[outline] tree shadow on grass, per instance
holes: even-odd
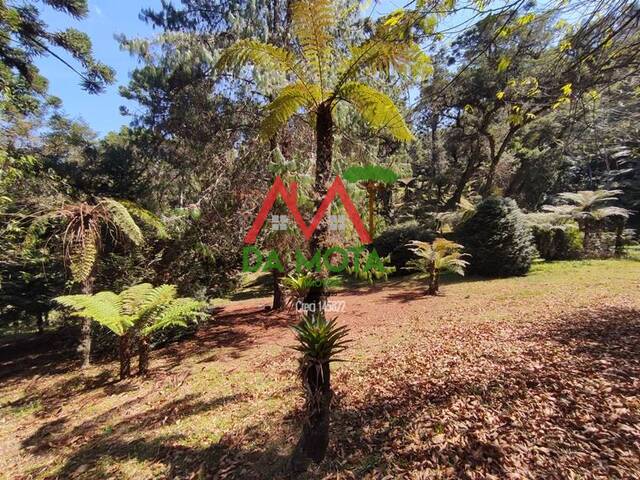
[[[49,376],[67,373],[77,367],[77,353],[74,349],[75,342],[74,337],[70,337],[69,329],[55,332],[47,332],[41,335],[34,335],[12,341],[3,342],[0,346],[0,382],[4,387],[16,384],[23,380],[37,376]]]
[[[242,478],[272,478],[272,473],[283,470],[286,464],[286,455],[280,451],[282,444],[277,442],[268,442],[266,437],[261,437],[264,447],[250,448],[246,443],[250,436],[255,436],[254,440],[266,434],[259,428],[253,426],[242,433],[243,448],[239,446],[238,438],[233,436],[223,437],[220,442],[196,447],[187,446],[189,439],[183,434],[151,436],[152,431],[168,423],[224,407],[227,403],[251,400],[240,395],[230,395],[206,401],[197,400],[196,395],[189,395],[177,400],[164,403],[156,407],[122,419],[105,430],[105,422],[115,414],[115,409],[71,429],[64,431],[64,423],[59,420],[48,425],[47,429],[42,428],[23,443],[23,447],[40,446],[42,454],[46,449],[74,445],[78,438],[93,437],[88,442],[84,442],[66,461],[56,478],[111,478],[118,463],[134,459],[163,465],[166,470],[157,478],[215,478],[223,463],[229,471],[236,467],[242,472]],[[126,404],[116,410],[126,410],[131,406]],[[105,465],[111,465],[111,471],[105,470]]]

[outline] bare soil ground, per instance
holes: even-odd
[[[538,265],[528,277],[494,280],[473,279],[444,285],[441,297],[424,297],[421,283],[395,281],[338,294],[333,299],[346,302],[339,321],[351,327],[352,346],[335,367],[332,442],[326,462],[309,472],[307,478],[409,478],[527,479],[640,478],[640,263],[632,261],[593,261]],[[68,356],[69,342],[55,336],[34,342],[28,355],[14,344],[0,344],[0,479],[31,479],[286,478],[286,461],[300,430],[302,399],[297,377],[297,354],[292,351],[291,314],[264,312],[267,298],[232,303],[199,330],[194,338],[153,352],[150,378],[117,382],[115,363],[98,364],[84,374],[77,373],[77,362]]]

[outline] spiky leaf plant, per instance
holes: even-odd
[[[439,278],[442,271],[449,271],[464,276],[465,270],[469,262],[463,259],[467,254],[462,253],[463,246],[449,240],[442,238],[437,238],[431,243],[414,240],[407,244],[411,251],[415,254],[416,258],[409,261],[406,268],[419,271],[428,275],[428,287],[427,294],[432,295],[437,295],[439,288]]]
[[[161,329],[173,326],[186,327],[188,321],[194,321],[205,304],[191,298],[177,298],[176,286],[170,285],[162,285],[154,288],[151,284],[141,284],[126,289],[119,294],[107,291],[91,294],[62,296],[55,298],[58,303],[74,310],[73,315],[94,321],[107,328],[120,337],[120,376],[125,379],[130,373],[131,342],[137,337],[139,344],[140,365],[139,373],[146,373],[148,366],[148,339],[151,334]]]
[[[348,327],[338,325],[336,319],[327,320],[323,312],[310,312],[305,315],[300,324],[293,328],[298,343],[294,348],[302,354],[300,361],[300,373],[302,380],[306,399],[305,406],[307,417],[301,437],[294,451],[292,458],[292,465],[295,470],[305,467],[308,461],[320,462],[325,456],[329,439],[329,425],[330,407],[332,396],[330,372],[330,364],[338,360],[337,356],[346,349],[349,340],[346,339],[348,332]]]

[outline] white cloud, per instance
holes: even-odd
[[[94,10],[98,16],[102,16],[104,14],[98,5],[94,5]]]

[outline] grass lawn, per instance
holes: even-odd
[[[422,297],[424,286],[414,279],[339,292],[334,298],[345,302],[346,309],[338,319],[351,327],[352,347],[342,356],[347,362],[335,364],[332,442],[326,462],[308,474],[308,478],[563,478],[640,478],[640,262],[632,260],[537,263],[527,277],[489,280],[469,279],[444,284],[440,297]],[[118,382],[116,363],[98,364],[81,376],[64,352],[65,340],[52,336],[41,340],[43,353],[60,344],[60,352],[25,355],[14,344],[0,344],[0,479],[103,479],[284,478],[282,471],[300,430],[302,402],[290,324],[294,321],[289,313],[265,313],[269,297],[230,302],[191,339],[153,352],[150,378]]]

